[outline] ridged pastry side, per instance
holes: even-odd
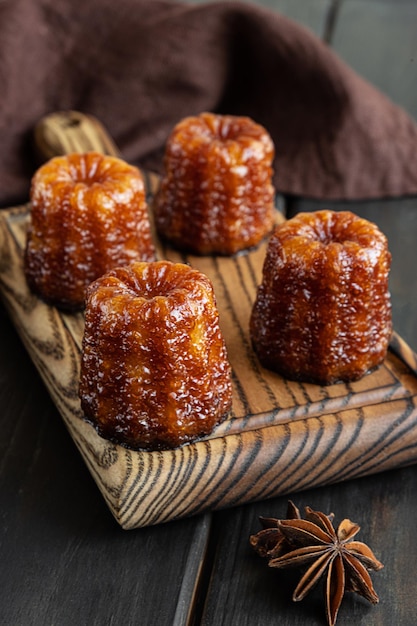
[[[356,380],[379,365],[385,358],[392,330],[391,307],[388,281],[391,259],[387,239],[376,225],[349,212],[318,211],[314,213],[301,213],[276,228],[269,242],[263,270],[263,276],[253,308],[250,323],[250,332],[254,348],[262,364],[288,378],[327,385],[335,382]]]
[[[80,392],[81,401],[86,417],[103,437],[134,449],[159,449],[172,448],[210,433],[216,424],[224,420],[231,407],[232,396],[230,367],[224,341],[220,330],[218,314],[212,284],[205,275],[184,264],[158,261],[153,263],[134,263],[127,267],[115,269],[96,281],[88,288],[81,371]]]
[[[151,260],[155,258],[143,179],[138,169],[115,157],[90,152],[53,158],[37,170],[32,180],[31,191],[31,223],[29,229],[25,254],[25,273],[31,289],[46,301],[64,309],[74,310],[83,308],[87,285],[110,269],[137,260]]]
[[[274,190],[271,182],[274,148],[271,138],[264,128],[247,117],[232,116],[204,113],[198,116],[185,118],[175,127],[167,141],[164,162],[164,173],[155,203],[156,224],[159,234],[178,248],[202,255],[212,254],[229,255],[256,245],[272,230],[274,221]]]

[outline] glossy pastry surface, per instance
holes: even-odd
[[[85,289],[89,283],[113,267],[137,260],[153,260],[155,256],[142,176],[138,169],[117,158],[90,152],[53,158],[40,168],[33,177],[31,189],[31,219],[25,255],[25,273],[31,289],[46,301],[64,309],[81,309],[84,305]]]
[[[250,330],[253,346],[262,364],[266,367],[277,371],[287,378],[322,384],[356,380],[381,363],[385,357],[392,331],[391,306],[388,281],[391,259],[386,238],[376,225],[349,212],[319,211],[313,213],[301,213],[276,228],[270,240],[263,269],[263,276],[252,311]]]
[[[93,283],[88,289],[81,372],[80,395],[85,415],[103,437],[135,449],[157,449],[172,448],[210,433],[216,424],[224,420],[231,407],[231,374],[224,341],[220,330],[217,308],[211,283],[205,275],[184,264],[158,261],[153,263],[134,263],[127,267],[115,269]]]
[[[156,223],[159,234],[178,248],[199,254],[230,255],[259,243],[272,230],[274,218],[274,192],[271,181],[274,147],[268,132],[249,118],[205,113],[198,116],[186,118],[175,127],[167,142],[164,162],[165,170],[155,204]]]

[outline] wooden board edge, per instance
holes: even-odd
[[[127,483],[121,492],[117,510],[112,511],[122,528],[130,529],[168,522],[180,518],[231,507],[376,473],[417,462],[417,395],[358,410],[349,410],[221,438],[194,443],[172,453],[171,458],[151,452],[139,472],[132,471],[133,480]]]

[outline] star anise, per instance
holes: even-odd
[[[275,558],[280,556],[292,549],[291,545],[287,540],[285,536],[281,531],[279,527],[280,520],[273,518],[259,517],[263,529],[256,534],[250,537],[250,542],[252,546],[260,556],[270,558]],[[287,507],[287,519],[301,519],[300,511],[291,500]]]
[[[368,570],[379,570],[384,566],[376,558],[371,549],[366,544],[352,540],[360,530],[360,526],[346,519],[341,522],[336,531],[332,523],[333,514],[329,515],[313,510],[309,507],[305,507],[305,519],[301,518],[299,511],[290,501],[288,519],[260,518],[264,529],[250,538],[250,543],[259,554],[269,559],[268,565],[275,568],[298,567],[307,567],[293,594],[293,601],[301,601],[325,574],[326,617],[329,626],[334,626],[342,600],[345,591],[354,591],[375,605],[379,601]]]

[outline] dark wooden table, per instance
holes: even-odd
[[[287,496],[153,527],[123,532],[114,521],[3,308],[0,308],[0,420],[1,424],[0,505],[0,623],[8,626],[51,625],[55,626],[129,624],[176,626],[202,624],[209,626],[276,625],[297,626],[326,624],[320,588],[297,605],[290,600],[297,575],[270,569],[249,547],[249,536],[259,529],[258,515],[281,517],[285,515]],[[288,496],[300,505],[335,513],[337,520],[348,517],[362,526],[359,537],[370,545],[386,567],[372,576],[381,602],[374,608],[355,594],[346,595],[337,624],[411,626],[417,622],[415,583],[417,575],[417,545],[415,525],[417,514],[417,466],[413,466]],[[363,203],[326,203],[326,208],[348,208],[376,222],[388,236],[393,257],[391,281],[395,330],[417,350],[417,245],[417,198]],[[287,202],[289,215],[299,210],[315,210],[321,204],[293,199]]]
[[[5,311],[0,304],[0,516],[0,624],[8,626],[104,626],[108,625],[179,626],[202,624],[206,626],[310,626],[326,624],[321,589],[317,589],[300,604],[290,600],[298,575],[270,569],[249,547],[249,536],[259,529],[258,515],[284,517],[288,497],[300,505],[335,513],[337,520],[348,517],[362,526],[359,538],[368,543],[386,567],[372,576],[381,603],[374,608],[354,593],[344,597],[337,624],[414,626],[417,622],[417,601],[415,591],[417,575],[417,466],[399,468],[385,473],[158,526],[123,532],[113,519]],[[391,0],[308,0],[264,0],[266,4],[302,21],[330,43],[350,64],[416,115],[416,73],[405,61],[410,58],[409,43],[415,34],[415,13],[410,2]],[[325,208],[348,208],[377,223],[389,238],[393,259],[391,286],[395,330],[417,351],[417,198],[402,199],[349,204],[325,203]],[[324,207],[321,203],[288,198],[288,214]],[[395,53],[403,74],[387,72],[384,56]],[[387,28],[402,35],[395,40],[385,34]],[[379,57],[378,69],[371,62]],[[375,37],[368,38],[372,27]]]

